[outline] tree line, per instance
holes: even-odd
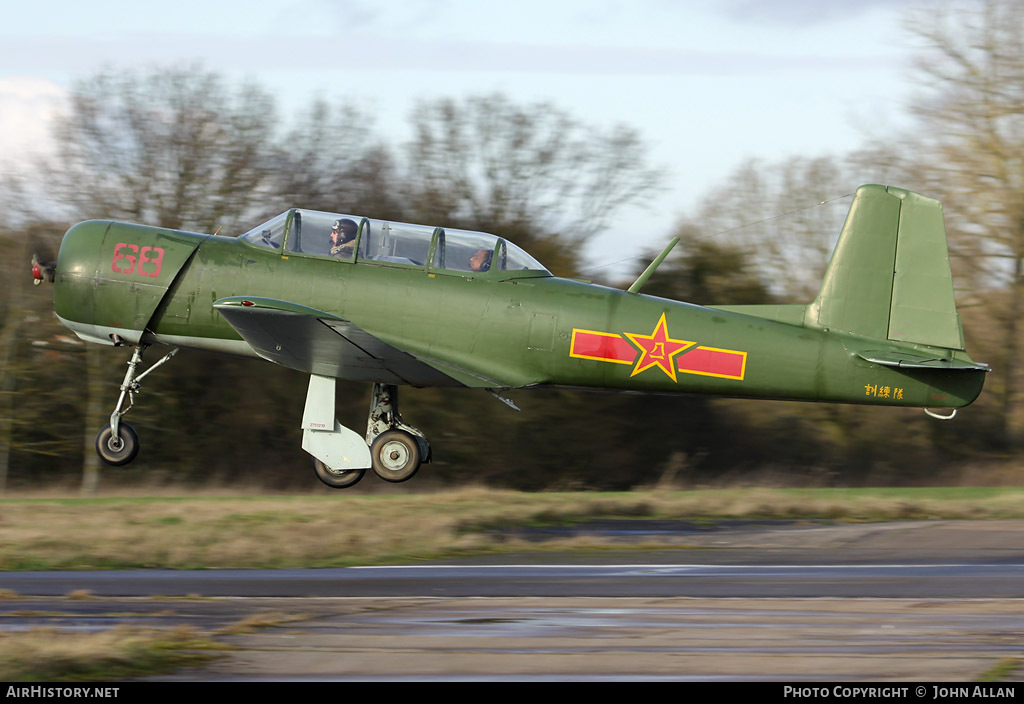
[[[647,293],[704,304],[803,302],[813,299],[855,186],[872,181],[908,188],[942,200],[968,351],[994,367],[981,398],[952,423],[937,423],[915,410],[547,390],[513,393],[520,414],[479,391],[408,389],[403,394],[403,415],[434,439],[436,461],[416,479],[422,485],[474,482],[525,489],[574,488],[625,489],[659,484],[763,481],[794,484],[892,484],[943,481],[966,468],[985,468],[1012,481],[1013,456],[1024,440],[1018,321],[1024,296],[1024,9],[1009,0],[992,0],[908,17],[907,31],[928,42],[916,71],[921,91],[910,108],[911,130],[874,136],[855,152],[741,164],[674,228],[684,242],[644,288]],[[374,129],[373,115],[360,106],[312,100],[286,121],[273,97],[256,83],[234,86],[212,71],[190,68],[96,75],[76,85],[54,133],[55,153],[3,184],[0,199],[21,224],[0,236],[4,292],[0,313],[0,486],[15,487],[100,482],[91,440],[113,406],[128,355],[78,342],[53,319],[48,289],[32,289],[26,271],[31,251],[55,247],[68,223],[91,217],[123,219],[203,232],[238,233],[292,206],[486,231],[507,236],[561,275],[587,275],[580,245],[609,224],[616,211],[642,202],[664,180],[636,129],[589,125],[551,103],[518,104],[501,95],[425,100],[410,114],[410,142],[393,146]],[[185,350],[149,379],[130,419],[147,441],[139,458],[125,469],[102,468],[104,481],[250,484],[280,488],[312,486],[312,473],[298,440],[305,381],[301,374],[262,363]],[[341,384],[339,420],[360,428],[369,402],[366,385]]]

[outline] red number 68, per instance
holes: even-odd
[[[116,273],[131,274],[156,278],[160,275],[165,251],[162,247],[145,246],[140,249],[138,245],[129,243],[118,243],[114,249],[111,266],[111,270]],[[131,254],[121,251],[124,249],[131,250]]]

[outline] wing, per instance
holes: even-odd
[[[270,298],[233,296],[215,301],[214,307],[261,358],[307,373],[346,379],[418,386],[494,387],[502,384],[440,361],[417,356],[388,344],[341,317],[305,306]]]

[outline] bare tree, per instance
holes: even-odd
[[[419,104],[411,117],[415,135],[407,150],[410,204],[418,219],[437,224],[483,229],[510,236],[545,261],[572,270],[576,256],[568,250],[604,227],[613,213],[628,205],[641,202],[659,185],[660,171],[649,166],[645,147],[636,131],[622,125],[605,130],[584,125],[550,103],[519,105],[500,95],[484,95],[463,100],[441,99]]]
[[[402,219],[402,187],[390,149],[375,134],[372,115],[351,105],[331,104],[315,98],[301,109],[293,127],[281,142],[276,160],[275,175],[276,186],[273,200],[281,205],[276,211],[298,206],[313,209],[357,214],[394,219]]]
[[[55,126],[56,157],[44,167],[49,195],[65,206],[72,218],[100,216],[160,224],[165,227],[211,232],[222,225],[229,232],[237,230],[242,217],[258,207],[267,194],[271,171],[268,152],[278,126],[273,98],[257,86],[245,85],[232,92],[219,75],[195,69],[162,69],[147,73],[103,73],[78,83],[72,91],[67,109]]]
[[[851,175],[844,170],[843,162],[832,156],[813,158],[795,157],[778,162],[768,163],[752,160],[739,165],[721,185],[710,191],[695,216],[680,225],[680,230],[689,233],[689,239],[699,242],[710,241],[717,245],[745,253],[757,274],[776,297],[792,302],[809,302],[817,291],[849,205],[853,188]]]
[[[1024,6],[1017,0],[987,0],[980,2],[943,5],[911,16],[908,28],[923,41],[925,48],[915,69],[924,89],[913,105],[921,137],[917,171],[934,182],[933,193],[943,201],[954,254],[969,262],[974,287],[993,291],[1004,286],[1008,292],[1007,308],[1003,317],[1003,358],[995,362],[1003,381],[1001,393],[1004,440],[1011,446],[1024,442],[1024,415],[1021,408],[1021,382],[1018,358],[1020,350],[1020,318],[1024,311]]]

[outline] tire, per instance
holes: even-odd
[[[366,470],[333,470],[318,459],[314,459],[313,462],[315,474],[319,480],[331,488],[340,489],[349,488],[359,482],[363,477]]]
[[[404,431],[398,430],[389,430],[379,435],[374,441],[371,447],[371,454],[373,470],[378,477],[388,482],[397,483],[406,481],[415,475],[421,464],[421,455],[418,443],[412,435]]]
[[[110,424],[106,425],[98,434],[96,440],[96,451],[100,458],[106,463],[113,466],[120,466],[130,463],[137,455],[139,448],[139,440],[136,432],[129,424],[119,422],[118,437],[114,438]]]

